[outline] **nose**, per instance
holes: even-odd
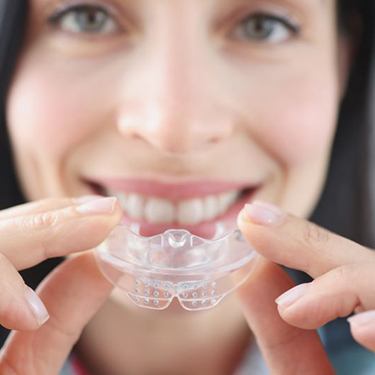
[[[133,106],[133,110],[123,114],[119,123],[119,129],[122,135],[129,138],[140,139],[157,149],[164,152],[171,153],[187,153],[195,151],[201,151],[213,145],[217,144],[230,137],[232,133],[232,127],[229,119],[224,115],[220,115],[219,109],[215,110],[214,106],[211,107],[205,103],[199,103],[189,99],[171,103],[166,99],[159,98],[157,99],[147,98],[142,104]]]
[[[156,43],[147,54],[138,60],[132,74],[131,82],[124,82],[124,95],[118,120],[118,128],[123,137],[138,139],[163,152],[172,153],[187,153],[204,150],[220,143],[227,139],[232,135],[234,128],[234,122],[229,110],[221,99],[220,90],[220,77],[216,77],[212,72],[212,61],[204,46],[198,46],[196,41],[189,41],[189,36],[177,38],[171,33],[167,33],[162,42]]]

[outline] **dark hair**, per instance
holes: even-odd
[[[342,104],[328,172],[325,187],[311,220],[335,232],[368,246],[375,246],[374,228],[375,196],[375,164],[375,141],[372,129],[372,116],[370,103],[372,96],[372,64],[374,27],[373,23],[374,5],[372,0],[338,0],[338,17],[340,30],[350,33],[353,15],[358,14],[361,20],[361,41],[352,69],[347,92]],[[0,0],[0,182],[0,210],[26,201],[17,181],[6,124],[6,100],[9,87],[16,65],[17,58],[22,46],[27,20],[28,0]],[[33,286],[61,260],[51,260],[22,274],[28,284]]]
[[[15,170],[12,166],[12,157],[8,137],[6,123],[6,101],[8,89],[19,51],[21,47],[26,26],[27,8],[27,1],[21,0],[13,0],[11,1],[1,1],[0,4],[0,102],[0,148],[1,152],[0,163],[0,178],[2,182],[0,188],[0,209],[22,202],[23,198],[16,180]]]
[[[311,220],[337,233],[369,247],[375,247],[375,216],[375,182],[374,178],[375,156],[374,152],[375,140],[373,133],[374,122],[371,110],[373,98],[372,92],[375,87],[372,81],[374,69],[373,65],[375,26],[374,28],[375,3],[371,0],[338,0],[338,15],[339,25],[342,31],[350,34],[353,28],[359,26],[353,36],[358,39],[359,43],[352,67],[346,94],[341,105],[336,133],[332,150],[331,158],[325,186],[319,201],[312,215]],[[356,18],[361,20],[355,25]]]
[[[22,46],[27,23],[28,7],[28,0],[1,0],[0,3],[0,182],[0,209],[7,208],[19,204],[24,203],[25,199],[17,180],[6,124],[6,103],[8,91],[16,65],[17,58]],[[63,259],[50,259],[32,269],[21,272],[26,283],[32,287],[35,288],[48,272],[54,268]],[[0,327],[0,349],[8,332]]]

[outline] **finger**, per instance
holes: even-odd
[[[31,332],[13,332],[5,346],[0,361],[0,374],[6,373],[6,369],[13,369],[12,373],[34,375],[58,374],[72,347],[78,339],[84,327],[110,294],[112,287],[103,277],[97,267],[94,257],[91,252],[68,260],[52,272],[44,281],[39,290],[40,297],[44,302],[50,314],[50,319],[39,330]]]
[[[275,206],[261,202],[254,202],[250,205],[247,205],[238,218],[238,224],[243,234],[260,254],[278,264],[304,271],[314,278],[334,268],[355,262],[364,263],[375,259],[372,251],[350,240],[346,239],[303,219],[282,212]]]
[[[4,255],[0,254],[0,324],[9,329],[30,330],[39,328],[48,318],[48,314],[43,304],[38,297],[30,288],[26,286],[22,278],[14,267]]]
[[[280,314],[284,320],[293,325],[301,328],[310,329],[314,329],[320,327],[330,321],[340,317],[345,317],[351,314],[356,309],[364,310],[375,309],[374,288],[374,278],[375,262],[371,263],[346,265],[332,270],[316,279],[310,283],[300,285],[290,290],[278,298],[277,301]]]
[[[371,351],[375,352],[375,310],[372,310],[358,314],[348,319],[351,328],[351,332],[355,340],[362,345]]]
[[[116,198],[103,198],[86,203],[80,206],[73,206],[41,213],[12,218],[0,222],[0,250],[13,264],[18,270],[30,267],[48,258],[63,256],[74,252],[87,250],[96,246],[102,242],[113,228],[121,220],[122,212]]]
[[[0,220],[5,220],[17,216],[33,214],[39,213],[52,210],[55,210],[70,206],[85,203],[89,201],[100,198],[100,196],[96,195],[88,195],[83,197],[75,198],[51,198],[30,202],[2,210],[0,212]]]
[[[291,287],[293,283],[287,275],[277,266],[259,257],[246,283],[237,291],[243,307],[244,314],[254,335],[257,339],[260,349],[272,374],[323,374],[327,375],[334,373],[329,362],[316,332],[303,330],[290,326],[281,319],[277,310],[274,300],[281,292]],[[295,360],[298,355],[298,361]]]

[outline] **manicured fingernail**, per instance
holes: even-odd
[[[359,313],[352,316],[347,319],[351,326],[355,326],[356,327],[370,325],[375,325],[375,311],[368,311],[360,313]]]
[[[310,285],[310,283],[305,283],[297,286],[289,290],[283,294],[278,297],[275,301],[278,305],[284,308],[290,306],[304,295]]]
[[[30,287],[26,287],[25,297],[29,305],[31,310],[37,321],[40,326],[44,324],[49,318],[49,315],[47,310],[45,306],[41,300],[38,296]]]
[[[249,204],[246,204],[244,209],[245,219],[254,222],[255,224],[268,225],[273,225],[281,223],[286,215],[283,211],[282,211],[276,206],[272,204],[264,202],[259,201],[255,201]]]
[[[75,203],[80,205],[94,200],[98,200],[98,199],[102,198],[102,196],[92,194],[94,195],[87,195],[74,198],[74,201]]]
[[[109,214],[113,213],[117,199],[118,198],[112,197],[104,197],[106,198],[102,198],[90,201],[81,205],[76,208],[79,213],[84,214]]]

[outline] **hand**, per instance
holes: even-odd
[[[247,308],[251,304],[257,304],[257,301],[253,301],[254,289],[258,288],[261,301],[265,299],[269,289],[273,290],[273,297],[277,297],[276,291],[289,289],[288,282],[279,269],[271,271],[275,265],[270,265],[269,261],[306,272],[315,280],[309,283],[295,287],[276,299],[279,313],[283,320],[296,327],[307,329],[315,329],[338,317],[345,317],[353,312],[375,310],[375,253],[369,249],[349,240],[332,233],[310,222],[282,212],[275,206],[259,202],[247,206],[239,215],[238,225],[249,242],[261,255],[255,265],[255,273],[240,292],[240,297],[245,307],[245,314],[254,325],[259,325],[260,318],[256,308]],[[350,320],[352,334],[357,341],[371,350],[375,350],[375,323],[374,312],[368,312],[356,316]],[[263,280],[263,285],[256,285],[256,278]],[[272,306],[267,306],[265,310],[277,310]],[[267,279],[264,269],[271,273]],[[277,321],[273,311],[271,320]],[[281,347],[282,357],[287,355]],[[273,333],[273,340],[280,341]]]
[[[121,218],[121,209],[116,201],[94,197],[89,197],[79,201],[67,199],[51,199],[23,205],[0,212],[0,324],[10,329],[14,329],[1,352],[0,359],[0,374],[8,374],[49,375],[58,373],[86,323],[105,300],[112,289],[110,284],[101,276],[91,251],[67,260],[54,270],[43,282],[39,289],[38,295],[25,285],[17,270],[33,266],[48,258],[66,255],[90,249],[101,243]]]

